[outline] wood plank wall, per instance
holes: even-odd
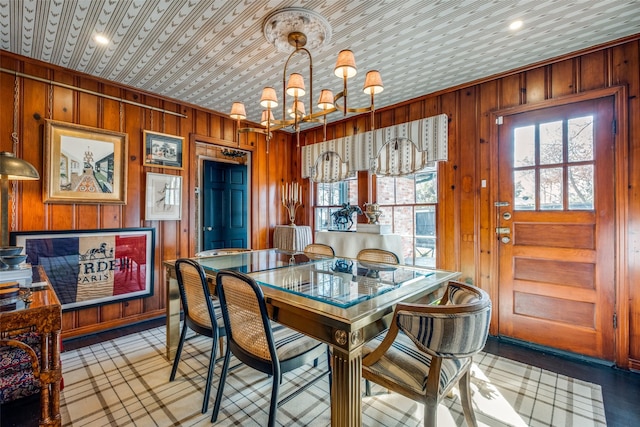
[[[10,70],[126,100],[187,115],[183,118],[27,78],[18,78],[18,156],[33,164],[43,178],[44,118],[128,133],[129,138],[127,200],[126,205],[88,204],[43,204],[43,181],[20,181],[16,201],[17,220],[12,229],[25,231],[46,230],[69,230],[136,227],[155,227],[156,233],[154,276],[155,291],[152,297],[144,298],[63,313],[63,338],[82,335],[164,315],[166,303],[165,274],[161,261],[194,255],[196,249],[194,237],[198,232],[195,220],[194,186],[195,180],[195,143],[236,147],[234,136],[236,124],[226,116],[212,111],[185,105],[68,70],[6,52],[0,51],[0,67]],[[271,142],[270,155],[265,154],[265,138],[259,135],[241,135],[239,147],[251,152],[251,204],[252,218],[251,248],[269,248],[274,225],[286,223],[286,216],[280,204],[280,183],[291,181],[293,168],[299,168],[296,161],[282,161],[294,157],[290,135],[278,133]],[[184,176],[182,221],[144,221],[146,171]],[[143,129],[185,137],[185,170],[142,167]],[[11,136],[14,124],[14,94],[16,80],[13,74],[0,72],[0,151],[14,152]]]
[[[495,190],[497,148],[490,146],[492,124],[490,120],[490,112],[616,85],[626,85],[628,89],[628,121],[618,125],[627,127],[629,138],[629,157],[627,166],[630,186],[628,194],[621,193],[618,197],[627,198],[628,212],[619,214],[618,218],[628,218],[627,222],[616,224],[627,235],[627,247],[622,252],[628,277],[617,285],[619,307],[625,308],[628,300],[628,311],[618,313],[618,335],[609,339],[617,342],[620,351],[627,352],[624,341],[628,340],[629,367],[640,370],[640,262],[640,195],[640,46],[637,35],[614,45],[592,49],[500,76],[438,92],[377,111],[375,115],[375,127],[379,128],[444,113],[449,116],[449,161],[439,165],[438,266],[445,269],[462,271],[462,279],[467,279],[487,290],[493,290],[497,279],[496,260],[492,253],[496,237],[491,228],[491,219],[495,212],[490,203],[490,192]],[[330,124],[327,128],[327,140],[370,129],[369,116],[361,116]],[[306,145],[324,140],[321,128],[302,133]],[[359,188],[360,206],[367,201],[367,190]],[[313,212],[307,211],[306,217],[309,224],[313,219]],[[490,183],[486,188],[481,188],[481,179]],[[367,179],[360,179],[360,185],[367,185]],[[378,98],[384,98],[384,91]]]
[[[618,337],[626,337],[631,368],[640,369],[640,285],[640,222],[635,219],[640,217],[640,44],[636,36],[623,42],[566,56],[557,60],[425,96],[377,111],[375,127],[382,127],[443,113],[450,117],[450,161],[439,165],[440,203],[438,230],[440,267],[460,271],[479,286],[489,290],[493,287],[496,258],[491,254],[494,236],[490,224],[494,211],[489,201],[495,175],[495,148],[489,145],[492,125],[489,120],[492,111],[615,85],[626,85],[628,89],[628,121],[618,125],[627,127],[629,137],[628,164],[629,192],[618,197],[627,197],[628,211],[617,217],[629,219],[618,225],[626,231],[624,283],[618,284],[618,301],[626,299],[629,312],[619,313]],[[42,182],[23,182],[18,185],[18,230],[58,230],[92,228],[155,226],[157,231],[155,274],[156,293],[153,297],[64,314],[64,336],[88,333],[164,314],[164,276],[160,260],[193,255],[193,235],[197,232],[194,217],[195,203],[185,203],[182,222],[148,222],[143,221],[145,171],[167,172],[141,166],[142,130],[146,129],[183,136],[190,142],[190,151],[198,140],[229,145],[236,125],[224,115],[154,96],[16,55],[0,52],[0,65],[5,68],[186,114],[186,120],[125,104],[121,109],[120,103],[70,90],[20,78],[19,99],[19,154],[43,172],[42,133],[43,117],[126,132],[130,139],[128,203],[124,206],[102,205],[46,205],[42,203]],[[252,248],[270,247],[273,226],[287,221],[278,201],[280,183],[300,179],[300,153],[291,137],[279,134],[271,144],[270,156],[264,154],[264,138],[254,135],[242,135],[241,147],[252,151]],[[0,88],[4,101],[0,107],[0,150],[13,152],[10,135],[13,129],[12,98],[15,80],[12,75],[0,72]],[[363,115],[331,124],[326,131],[328,140],[370,129],[369,115]],[[306,203],[297,215],[302,223],[313,224],[309,184],[306,179],[303,184]],[[190,201],[195,179],[193,164],[180,174],[190,183],[182,197]],[[301,137],[302,145],[322,141],[322,129],[304,131]],[[366,177],[360,176],[360,205],[367,201]],[[490,183],[486,189],[478,185],[484,178]]]

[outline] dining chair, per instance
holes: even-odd
[[[179,342],[170,377],[170,381],[174,381],[188,328],[199,334],[213,338],[213,340],[205,389],[202,413],[207,412],[210,395],[210,391],[216,359],[216,348],[219,340],[222,349],[223,338],[226,334],[223,318],[221,313],[219,300],[211,297],[209,287],[202,267],[194,260],[183,258],[175,261],[175,269],[184,315],[184,320]]]
[[[201,251],[195,254],[196,257],[201,257],[221,255],[226,255],[251,251],[251,249],[245,248],[221,248],[217,249],[213,249],[209,250]]]
[[[268,427],[274,426],[276,420],[279,388],[283,374],[311,362],[317,363],[317,359],[325,352],[326,345],[310,337],[269,320],[265,300],[262,290],[252,278],[242,273],[229,270],[220,270],[216,277],[218,295],[221,301],[221,306],[226,330],[227,342],[226,352],[211,421],[216,422],[219,412],[231,353],[244,364],[273,377]],[[283,401],[289,400],[286,396]]]
[[[313,243],[308,245],[304,248],[303,252],[307,254],[318,255],[324,255],[334,257],[335,253],[332,247],[328,245],[319,243]]]
[[[367,248],[359,251],[356,258],[359,261],[371,262],[376,263],[399,264],[399,258],[395,253],[381,249]]]
[[[470,383],[472,356],[482,350],[486,342],[491,314],[491,302],[486,292],[474,286],[452,281],[447,286],[443,297],[438,305],[400,303],[396,306],[392,323],[388,331],[367,342],[363,348],[362,374],[365,379],[372,381],[413,400],[424,404],[424,426],[433,427],[437,425],[437,406],[453,387],[458,384],[466,423],[470,426],[478,426],[472,406]]]

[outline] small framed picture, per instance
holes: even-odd
[[[174,175],[153,173],[149,172],[146,177],[146,197],[145,220],[180,220],[182,209],[181,197],[182,193],[182,177]]]
[[[157,167],[177,169],[183,169],[183,152],[184,138],[177,136],[143,130],[144,148],[144,166],[151,167]]]
[[[128,139],[127,134],[118,132],[52,120],[46,120],[45,134],[45,150],[44,203],[101,203],[126,204],[127,164],[126,160]]]

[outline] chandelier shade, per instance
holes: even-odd
[[[363,88],[364,93],[371,95],[381,93],[384,89],[380,73],[376,69],[371,71],[367,72],[364,85],[364,90]]]
[[[327,89],[326,89],[321,90],[321,91],[317,106],[322,110],[328,110],[334,108],[334,96],[332,91]]]
[[[357,73],[357,69],[353,52],[350,50],[343,50],[339,52],[334,71],[335,75],[340,78],[349,78],[354,77]]]
[[[304,80],[302,75],[298,73],[293,73],[289,76],[289,80],[288,82],[286,91],[288,95],[296,97],[301,97],[306,94]]]
[[[244,104],[241,102],[234,102],[232,105],[231,111],[230,113],[230,117],[237,120],[242,120],[246,119],[246,112]]]
[[[260,105],[265,108],[274,108],[278,106],[276,91],[273,87],[265,87],[262,92],[260,101]]]
[[[293,50],[285,62],[282,78],[282,103],[278,101],[276,90],[271,86],[264,87],[260,100],[260,105],[263,109],[260,125],[264,128],[242,127],[239,121],[247,119],[244,104],[237,102],[232,105],[230,117],[237,120],[237,133],[251,132],[265,134],[267,142],[267,154],[272,131],[290,127],[296,134],[297,145],[299,148],[300,124],[305,123],[323,123],[325,139],[326,133],[327,116],[335,112],[342,112],[345,117],[349,113],[358,113],[371,112],[371,129],[374,129],[374,114],[375,108],[374,95],[384,91],[380,72],[376,70],[367,73],[363,89],[364,93],[371,95],[369,107],[349,108],[347,101],[347,79],[354,77],[357,73],[355,57],[351,50],[346,49],[339,52],[333,73],[342,80],[342,90],[335,95],[330,89],[322,89],[316,105],[319,111],[314,112],[313,79],[313,68],[311,52],[304,46],[320,47],[324,41],[328,40],[331,32],[328,22],[320,15],[315,12],[300,8],[286,8],[269,14],[264,25],[265,38],[283,52],[285,41]],[[309,63],[308,78],[308,91],[304,75],[297,71],[288,74],[288,67],[292,57],[299,54],[306,55]],[[274,118],[273,109],[282,104],[282,115],[279,119]],[[287,102],[287,96],[294,97],[292,102]],[[305,106],[305,98],[309,104]]]

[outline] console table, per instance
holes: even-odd
[[[39,378],[41,387],[40,396],[40,426],[61,426],[61,417],[59,408],[60,400],[60,394],[61,366],[60,359],[61,305],[42,267],[34,266],[34,276],[39,276],[39,281],[47,284],[38,290],[34,289],[29,303],[25,303],[21,298],[16,298],[16,302],[6,306],[0,312],[0,344],[23,348],[34,361],[34,365],[39,368]],[[34,349],[27,345],[14,339],[18,333],[32,331],[38,333],[40,337],[40,360],[38,360]]]
[[[318,231],[315,235],[315,243],[320,243],[328,245],[332,247],[337,257],[356,258],[359,251],[366,248],[371,248],[382,249],[393,252],[398,256],[400,263],[404,263],[404,257],[402,253],[402,240],[400,235],[396,234],[381,234],[354,232],[328,231]]]
[[[312,242],[311,226],[283,225],[276,225],[274,231],[274,238],[273,236],[274,247],[285,251],[296,252],[303,251],[306,246]]]

